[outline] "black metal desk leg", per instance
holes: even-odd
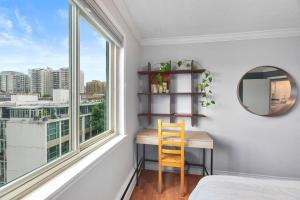
[[[136,185],[138,185],[138,181],[139,167],[138,151],[138,142],[136,145]]]
[[[213,149],[211,149],[211,172],[210,172],[212,176],[213,174]]]
[[[203,149],[203,163],[202,161],[203,167],[203,176],[205,176],[206,160],[206,151],[207,150]]]
[[[145,171],[145,144],[143,144],[143,168]]]

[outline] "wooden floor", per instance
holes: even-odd
[[[180,198],[180,178],[179,174],[175,173],[165,172],[163,174],[163,192],[159,193],[157,190],[157,177],[158,171],[143,170],[139,178],[139,185],[135,187],[130,200],[187,200],[190,194],[198,183],[202,176],[196,175],[188,175],[190,174],[185,175],[185,196]]]

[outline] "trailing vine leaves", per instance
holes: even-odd
[[[200,102],[202,107],[207,107],[212,105],[216,103],[215,102],[212,98],[212,95],[211,84],[213,80],[213,78],[211,72],[207,71],[205,71],[202,75],[202,80],[200,84],[198,86],[199,91],[201,94],[201,98]]]

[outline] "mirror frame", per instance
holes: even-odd
[[[287,113],[295,106],[298,94],[298,91],[297,86],[295,81],[289,73],[282,69],[278,67],[266,65],[267,66],[259,66],[251,69],[246,72],[239,81],[238,83],[237,90],[237,95],[239,102],[242,106],[244,109],[253,114],[260,116],[269,116],[269,117],[282,115]],[[261,67],[270,67],[283,71],[286,75],[291,85],[291,95],[289,98],[289,99],[291,102],[291,106],[288,107],[284,109],[282,109],[277,112],[272,113],[264,115],[262,115],[255,113],[247,108],[242,102],[239,94],[240,86],[241,83],[246,74],[255,69],[259,68]]]

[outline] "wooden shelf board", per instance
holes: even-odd
[[[203,93],[199,92],[180,92],[164,93],[150,93],[144,92],[140,92],[136,94],[141,95],[200,95]]]
[[[158,70],[150,71],[144,70],[146,71],[139,71],[137,72],[139,75],[158,74],[156,73],[164,74],[185,74],[198,73],[202,73],[206,70],[204,69],[196,69],[194,70],[173,70],[166,72],[162,72]]]
[[[149,116],[147,115],[154,116],[169,117],[173,116],[171,117],[193,117],[191,116],[198,117],[206,117],[205,115],[201,114],[197,114],[181,113],[172,113],[174,114],[166,113],[139,113],[138,116]]]

